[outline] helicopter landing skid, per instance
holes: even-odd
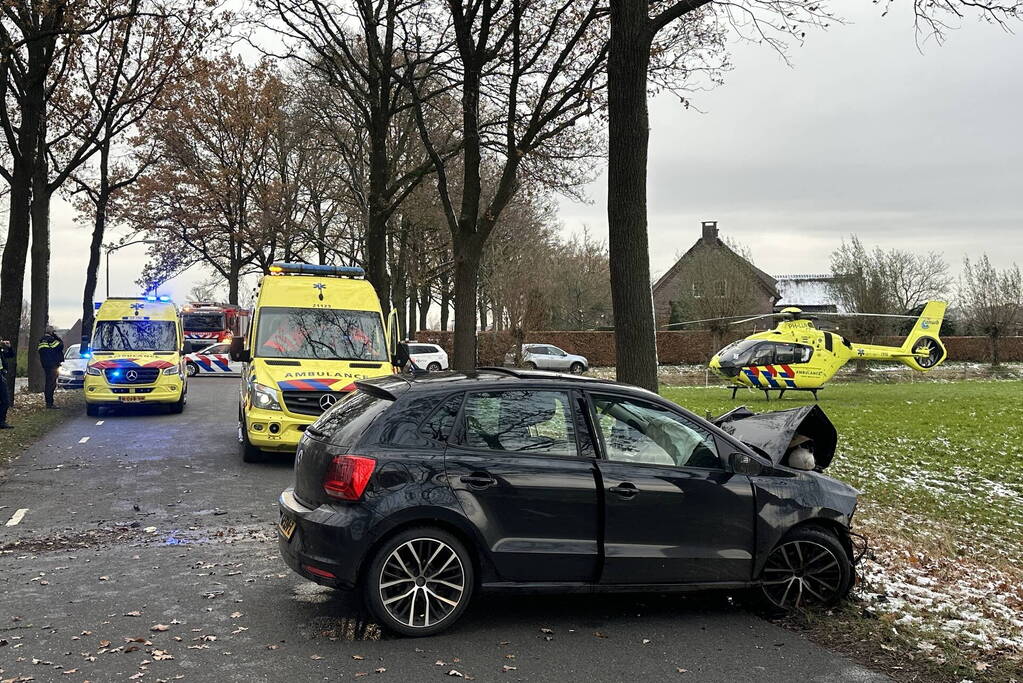
[[[779,392],[778,398],[781,399],[787,391],[806,391],[812,393],[815,401],[819,401],[818,392],[821,388],[792,388],[788,387],[784,388],[774,388],[762,387],[757,390],[764,392],[767,400],[770,401],[770,391],[775,391]],[[746,387],[737,386],[733,386],[731,399],[735,400],[738,389]]]

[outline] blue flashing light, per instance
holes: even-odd
[[[102,302],[95,301],[94,304],[94,310],[99,310],[102,304],[100,303]]]
[[[363,268],[354,266],[341,266],[298,263],[276,262],[271,265],[269,271],[274,274],[286,273],[331,276],[365,277],[365,271]]]
[[[167,295],[161,295],[156,298],[161,302],[170,302],[171,298]]]
[[[157,297],[153,295],[145,295],[145,300],[149,302],[155,302],[157,301]]]
[[[115,378],[117,378],[121,376],[121,370],[116,369],[111,372],[111,376]]]
[[[89,351],[85,351],[80,354],[80,358],[87,359],[92,358],[92,353]]]

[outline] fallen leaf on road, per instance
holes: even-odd
[[[687,669],[679,667],[677,667],[676,671],[679,673],[687,673],[688,671]]]
[[[152,656],[155,661],[160,661],[173,660],[174,656],[167,652],[162,650],[157,649],[152,652]]]
[[[502,667],[502,671],[506,672],[511,671],[517,670],[516,666],[505,665],[503,666]]]
[[[464,675],[456,669],[452,669],[447,672],[448,676],[464,678]]]
[[[269,650],[275,650],[279,648],[279,645],[273,644],[272,644],[264,646]]]
[[[598,631],[595,631],[593,635],[598,638],[607,638],[608,636],[602,632]]]
[[[386,670],[386,668],[382,667],[380,667],[374,670],[377,673],[384,673]]]
[[[130,617],[140,617],[142,612],[138,611],[132,611],[130,612],[126,612],[123,616]]]
[[[315,660],[319,660],[323,659],[323,657],[315,654],[311,656],[310,659]]]
[[[99,643],[99,647],[102,648],[106,648],[110,646],[111,645],[111,641],[107,640],[100,640]]]
[[[108,581],[110,577],[106,576],[100,576],[99,579],[101,581]]]
[[[234,611],[236,612],[231,613],[230,617],[233,618],[239,618],[244,615],[243,614],[243,613],[239,611]]]
[[[641,643],[645,645],[650,643],[652,641],[649,639],[644,638]]]
[[[540,632],[547,634],[552,634],[553,630],[549,628],[540,628]]]
[[[154,624],[150,630],[154,632],[161,632],[169,630],[170,626],[163,624]]]
[[[355,660],[362,660],[365,658],[361,655],[360,655],[354,654],[356,655],[352,655],[352,659]]]

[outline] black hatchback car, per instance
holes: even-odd
[[[472,374],[444,373],[417,380],[396,376],[357,382],[357,389],[307,429],[295,456],[295,484],[280,495],[279,546],[286,563],[300,575],[323,585],[359,590],[379,624],[401,634],[424,637],[456,623],[476,590],[501,589],[564,591],[660,591],[714,588],[752,588],[777,608],[789,609],[811,603],[831,605],[846,595],[853,581],[854,553],[849,529],[858,491],[820,473],[835,452],[836,430],[817,406],[757,415],[740,409],[708,422],[653,393],[635,387],[571,375],[486,367]]]

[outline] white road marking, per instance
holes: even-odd
[[[78,443],[83,444],[89,441],[90,437],[89,436],[85,436],[80,439]]]
[[[20,523],[28,511],[28,508],[23,508],[17,510],[6,524],[7,527],[11,527],[16,525]]]
[[[104,424],[104,420],[100,420],[96,422],[96,425],[99,426]]]

